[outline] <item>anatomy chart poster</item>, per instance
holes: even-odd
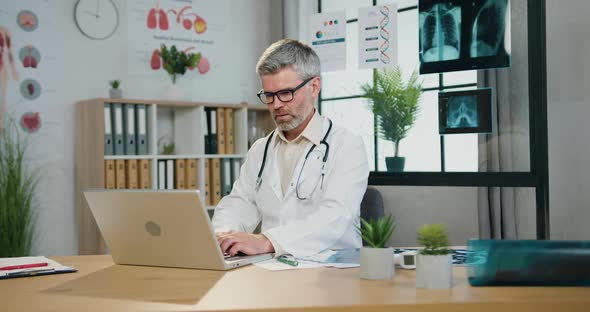
[[[160,45],[165,44],[169,49],[173,44],[179,50],[189,53],[201,53],[201,58],[197,66],[185,74],[183,79],[192,79],[208,77],[218,71],[223,64],[224,51],[229,44],[227,40],[228,18],[230,7],[228,0],[218,0],[214,2],[199,0],[135,0],[127,2],[128,22],[128,58],[129,74],[137,76],[152,77],[167,76],[159,53]]]
[[[397,64],[397,6],[393,4],[388,5],[378,6],[359,9],[358,19],[359,31],[359,68],[363,69],[376,68],[381,68]]]
[[[44,0],[20,1],[12,5],[0,8],[0,127],[4,127],[10,122],[14,122],[21,130],[38,136],[38,132],[49,124],[55,124],[60,121],[60,116],[55,114],[55,106],[49,103],[57,103],[54,74],[60,71],[55,57],[59,55],[57,47],[61,46],[60,38],[56,37],[58,16],[56,6]]]
[[[343,12],[312,14],[310,18],[310,33],[308,38],[312,38],[311,43],[314,50],[318,55],[321,62],[322,72],[337,71],[346,69],[346,14],[344,10]]]

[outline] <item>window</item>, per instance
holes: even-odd
[[[358,8],[371,6],[373,1],[321,1],[322,12],[341,10],[345,6],[347,14],[347,67],[346,71],[329,72],[322,74],[323,84],[320,100],[320,109],[322,114],[332,119],[339,124],[362,136],[372,171],[386,171],[385,157],[393,155],[393,143],[379,137],[375,141],[374,119],[369,102],[361,97],[360,84],[372,82],[373,69],[358,69]],[[477,157],[478,147],[476,134],[446,136],[442,141],[438,133],[438,91],[468,86],[475,87],[477,78],[475,70],[440,74],[420,75],[424,90],[420,104],[420,113],[408,136],[400,142],[399,155],[407,158],[404,171],[425,172],[457,171],[470,172],[478,172]],[[398,1],[398,63],[406,78],[414,71],[419,70],[418,47],[418,13],[416,0]]]

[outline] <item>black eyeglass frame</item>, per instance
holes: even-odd
[[[263,104],[267,104],[268,105],[274,103],[275,97],[279,99],[282,102],[291,102],[294,98],[294,93],[305,85],[312,80],[318,76],[313,76],[309,78],[308,78],[294,88],[288,89],[283,89],[273,93],[274,92],[264,92],[264,90],[260,90],[257,94],[257,96]],[[279,93],[289,92],[290,96],[290,100],[283,100],[281,95],[280,97]],[[269,97],[272,96],[272,100],[269,102],[266,101],[265,98]]]

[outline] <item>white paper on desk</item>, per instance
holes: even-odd
[[[74,268],[65,266],[55,261],[45,257],[40,256],[38,257],[20,257],[4,258],[0,258],[0,267],[14,266],[30,264],[41,263],[47,263],[47,266],[21,269],[9,270],[0,270],[0,277],[19,272],[24,272],[44,270],[50,270],[59,271],[70,270]]]
[[[305,269],[323,267],[325,264],[300,260],[298,266],[293,266],[280,262],[275,259],[270,259],[268,260],[256,263],[253,265],[272,271],[294,270],[301,269]]]

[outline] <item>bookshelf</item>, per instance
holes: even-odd
[[[179,161],[196,159],[196,187],[204,197],[206,193],[205,181],[210,170],[205,173],[205,163],[213,159],[228,160],[232,162],[242,162],[251,143],[256,139],[269,133],[275,126],[266,106],[243,103],[230,104],[159,100],[125,99],[97,98],[76,102],[75,179],[75,199],[79,241],[78,245],[80,254],[106,253],[106,247],[82,194],[83,189],[107,188],[105,169],[105,163],[125,162],[126,166],[136,160],[139,168],[140,161],[149,161],[149,189],[158,189],[158,161],[165,160]],[[105,150],[105,104],[120,104],[124,107],[136,107],[143,104],[146,111],[146,123],[147,153],[140,155],[106,155]],[[234,151],[230,154],[205,154],[206,114],[210,108],[232,109],[233,113],[233,139]],[[163,154],[162,147],[163,143],[174,143],[174,154]],[[207,209],[212,210],[215,206],[203,200]],[[129,188],[120,186],[114,188]]]

